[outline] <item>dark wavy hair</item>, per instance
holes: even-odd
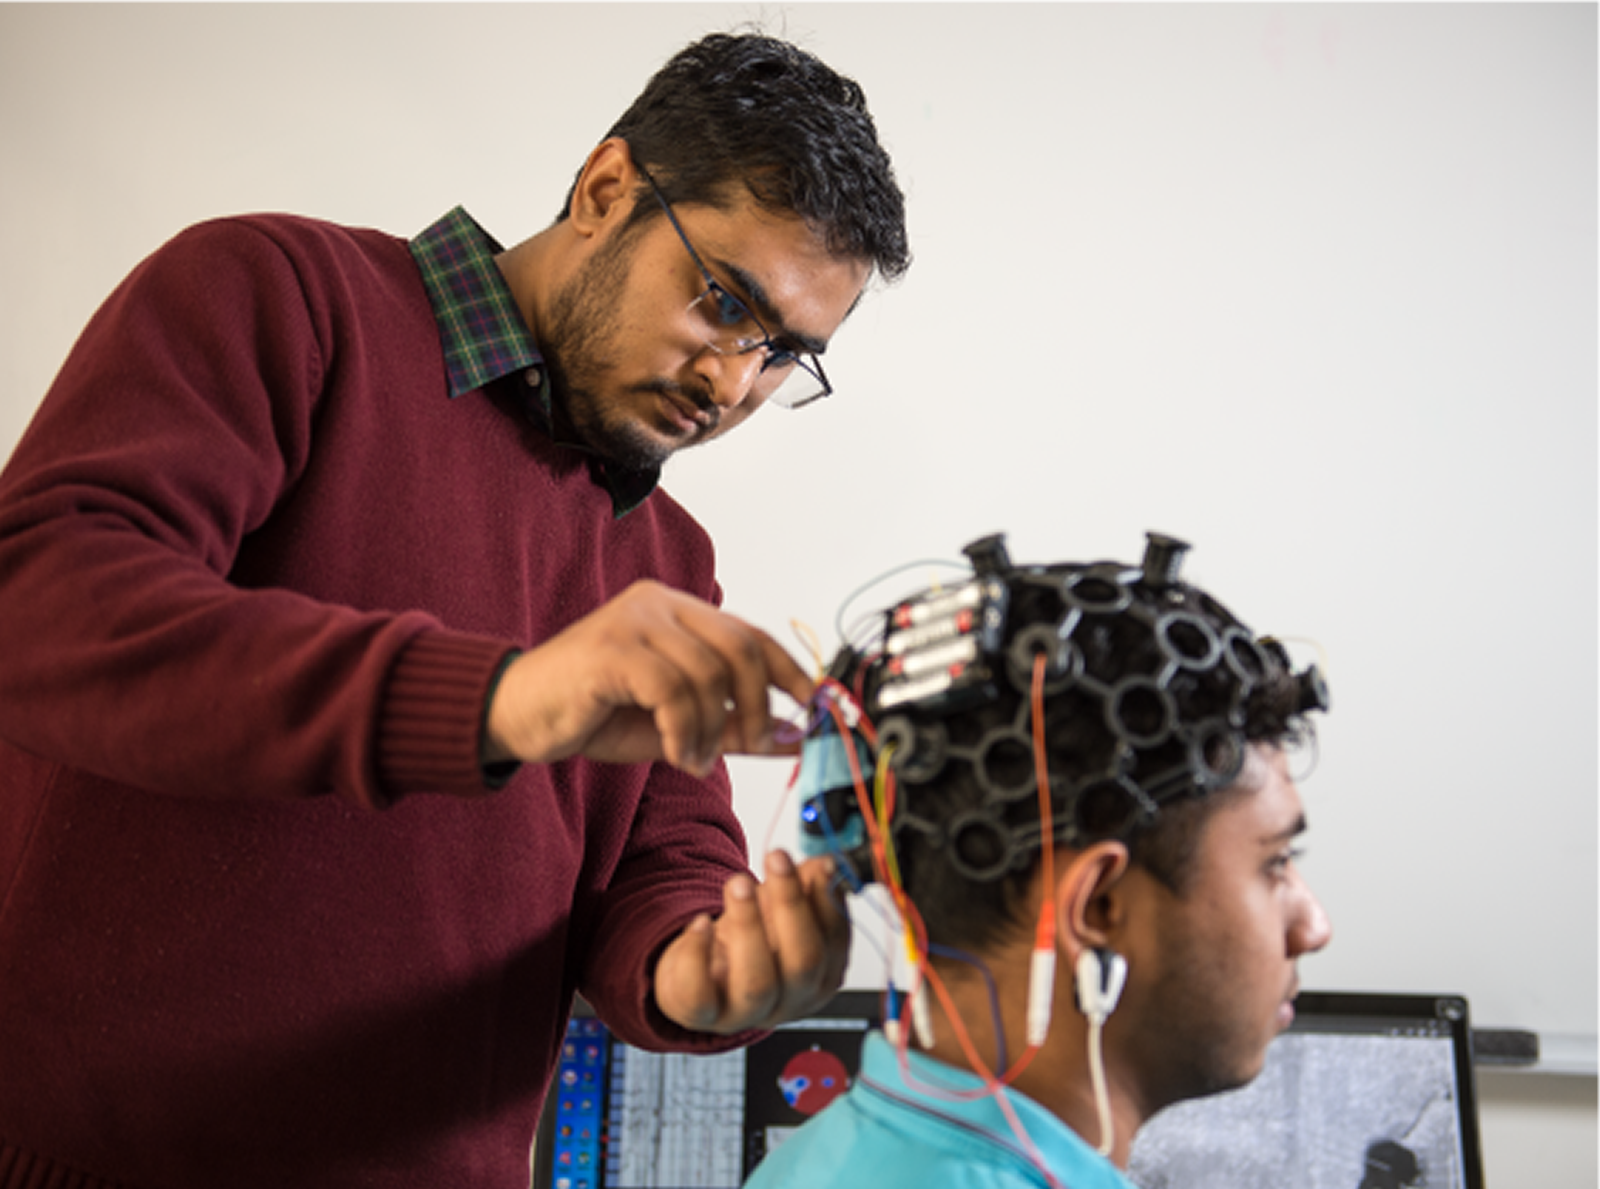
[[[717,33],[689,45],[668,61],[606,135],[625,139],[636,162],[653,175],[669,202],[726,207],[741,185],[763,208],[797,215],[820,233],[829,251],[839,257],[869,261],[887,281],[898,280],[910,265],[903,198],[860,87],[810,54],[785,41],[757,33]],[[624,232],[662,212],[643,187]],[[560,217],[564,218],[573,196],[570,189]]]

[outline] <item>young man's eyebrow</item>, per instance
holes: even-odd
[[[1261,840],[1264,845],[1280,845],[1305,833],[1309,828],[1307,816],[1302,812],[1293,823],[1284,829],[1265,836]]]
[[[827,342],[787,327],[773,305],[760,281],[744,269],[727,261],[719,259],[715,262],[743,292],[744,297],[764,324],[772,328],[773,339],[794,343],[803,350],[814,355],[825,354]]]

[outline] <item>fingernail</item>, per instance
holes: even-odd
[[[767,859],[768,869],[771,874],[778,876],[788,876],[794,874],[795,868],[792,858],[783,849],[770,852]]]
[[[736,876],[728,883],[728,893],[734,900],[749,900],[755,897],[755,888],[754,881],[747,876]]]

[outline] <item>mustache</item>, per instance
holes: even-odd
[[[722,411],[712,398],[709,390],[694,391],[674,381],[663,379],[656,379],[637,385],[636,390],[664,395],[693,407],[703,418],[707,432],[717,427]]]

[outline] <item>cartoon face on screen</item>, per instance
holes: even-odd
[[[792,1108],[807,1116],[815,1114],[849,1088],[849,1076],[844,1064],[836,1055],[814,1047],[796,1054],[787,1062],[779,1079],[779,1087],[785,1099]]]

